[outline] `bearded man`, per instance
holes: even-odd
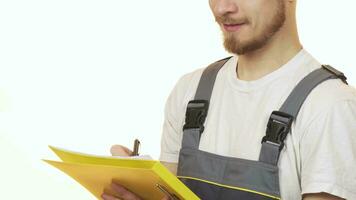
[[[302,47],[298,37],[296,19],[296,0],[209,0],[210,7],[223,34],[225,49],[234,56],[216,62],[207,68],[201,68],[185,75],[180,79],[168,98],[165,109],[165,118],[162,137],[160,161],[175,174],[194,192],[202,199],[248,199],[323,200],[356,199],[356,176],[354,172],[356,164],[356,90],[349,87],[343,74],[329,66],[323,66]],[[107,200],[120,198],[128,200],[141,198],[117,184],[113,184],[113,189],[117,191],[116,198],[104,193],[102,198]],[[130,150],[120,145],[114,145],[111,152],[115,155],[130,155]],[[325,79],[319,79],[326,74]]]

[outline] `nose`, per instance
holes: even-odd
[[[220,16],[231,14],[238,12],[239,9],[236,2],[233,0],[210,0],[210,5],[212,10],[215,15]]]

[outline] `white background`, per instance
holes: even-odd
[[[0,199],[48,199],[57,200],[67,199],[86,200],[94,198],[71,179],[42,162],[42,158],[57,159],[46,146],[50,144],[78,151],[103,155],[108,154],[111,144],[118,143],[131,147],[134,138],[140,138],[142,143],[141,152],[150,154],[157,160],[159,153],[164,104],[176,81],[183,75],[228,55],[223,49],[221,35],[208,6],[208,1],[168,0],[141,1],[101,0],[0,0]],[[305,48],[321,62],[330,64],[342,71],[348,76],[350,85],[356,86],[356,65],[354,48],[356,43],[355,12],[356,2],[349,0],[300,0],[298,7],[298,21],[301,40]]]

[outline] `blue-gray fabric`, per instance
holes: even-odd
[[[277,165],[280,153],[279,147],[280,149],[280,147],[275,144],[267,142],[263,142],[262,145],[259,157],[259,161],[265,163],[273,165]]]
[[[192,177],[225,185],[256,191],[279,197],[279,190],[278,167],[261,162],[231,157],[225,157],[196,149],[182,148],[180,152],[178,170],[178,177],[181,176]],[[201,192],[200,188],[189,188],[196,192]],[[189,181],[186,178],[185,181]],[[253,192],[251,195],[255,195]]]
[[[205,200],[222,199],[230,200],[235,199],[248,199],[252,200],[275,199],[280,198],[278,169],[277,165],[280,152],[279,146],[268,142],[263,141],[259,160],[255,161],[231,157],[226,157],[199,150],[200,134],[200,128],[193,128],[189,129],[185,129],[183,134],[182,145],[179,156],[178,170],[177,175],[187,186],[201,198]],[[280,110],[292,115],[296,118],[301,106],[308,95],[317,85],[326,80],[334,78],[340,78],[340,74],[332,73],[334,72],[328,68],[323,67],[311,73],[298,84],[289,96],[283,105]],[[205,69],[200,80],[195,96],[195,100],[205,100],[210,101],[216,77],[219,71],[230,58],[226,58],[212,64]],[[217,184],[210,184],[212,182]]]
[[[182,143],[182,148],[193,148],[197,149],[199,148],[200,138],[200,129],[198,128],[194,128],[196,129],[190,129],[184,130],[183,134]]]
[[[204,70],[200,80],[200,82],[196,91],[195,97],[194,99],[208,100],[209,101],[211,97],[216,77],[219,71],[224,65],[231,57],[229,57],[218,61],[209,66]]]
[[[234,190],[227,188],[222,187],[218,187],[214,185],[200,181],[181,178],[182,182],[188,186],[190,188],[194,188],[191,190],[194,190],[199,197],[204,200],[208,199],[221,200],[230,200],[234,199],[243,200],[269,200],[274,199],[269,197],[254,193],[250,193],[243,191],[238,190]]]
[[[299,83],[293,90],[284,103],[281,107],[279,111],[287,113],[291,115],[295,118],[296,118],[302,105],[309,94],[316,86],[325,81],[329,79],[333,79],[340,78],[337,74],[334,74],[327,70],[323,64],[322,68],[317,69],[312,72],[301,81]]]

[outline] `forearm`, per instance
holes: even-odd
[[[303,195],[303,200],[344,200],[343,198],[337,197],[333,195],[326,193],[313,193],[311,194],[307,194]]]

